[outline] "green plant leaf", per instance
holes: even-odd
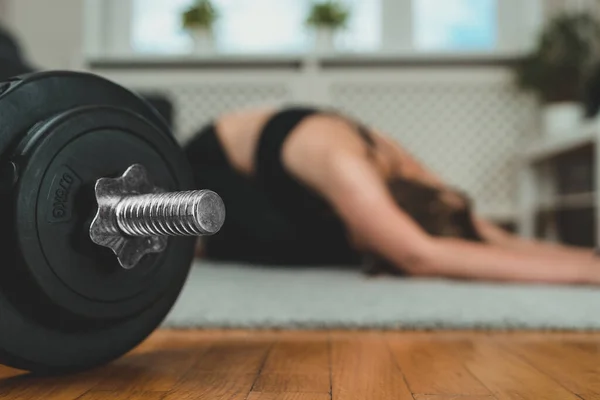
[[[193,4],[182,13],[181,19],[182,27],[187,30],[200,28],[205,29],[212,29],[215,23],[218,18],[218,14],[211,1],[209,0],[195,0]]]
[[[306,19],[306,24],[311,27],[318,28],[324,28],[339,29],[345,27],[350,17],[350,11],[340,2],[333,0],[327,0],[325,1],[320,1],[313,3],[313,4]]]
[[[596,45],[600,36],[600,23],[590,15],[582,13],[566,13],[557,16],[546,25],[539,36],[536,48],[515,66],[515,83],[520,89],[534,93],[544,103],[580,100],[583,86],[587,77],[587,70],[592,61],[597,57],[596,50]]]

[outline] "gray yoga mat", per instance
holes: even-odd
[[[541,285],[515,285],[401,278],[369,278],[355,270],[312,268],[278,268],[202,262],[193,266],[183,292],[164,323],[165,327],[192,328],[260,328],[305,329],[328,328],[439,329],[553,329],[594,330],[600,328],[600,288]]]

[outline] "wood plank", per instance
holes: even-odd
[[[554,380],[517,356],[508,352],[500,345],[492,340],[485,341],[481,340],[475,343],[474,357],[466,362],[467,369],[489,389],[498,400],[508,399],[563,400],[581,400],[576,395],[566,389]]]
[[[403,333],[355,332],[333,332],[189,331],[158,331],[145,342],[120,360],[88,372],[60,377],[33,377],[21,371],[0,367],[0,398],[11,400],[110,400],[185,400],[189,399],[232,400],[344,400],[413,399],[409,387],[414,391],[415,400],[500,400],[504,399],[533,400],[600,400],[600,333],[539,333],[423,332]],[[478,382],[487,392],[478,393],[474,382]]]
[[[420,395],[418,394],[413,396],[415,400],[495,400],[496,398],[492,396],[487,396],[455,395],[426,395],[422,394]]]
[[[28,374],[28,372],[1,365],[0,366],[0,380],[19,376]]]
[[[254,386],[253,390],[260,392],[311,392],[330,393],[330,377],[329,346],[326,340],[317,341],[285,340],[274,345],[270,352],[268,357]]]
[[[434,339],[426,340],[418,340],[404,339],[402,335],[388,336],[386,338],[392,353],[406,379],[408,386],[413,394],[446,395],[453,395],[459,393],[463,395],[480,396],[487,396],[491,395],[490,391],[476,378],[469,372],[463,364],[464,360],[470,358],[474,348],[468,340],[438,341]]]
[[[169,331],[157,330],[145,341],[126,355],[108,365],[107,373],[103,375],[93,390],[103,392],[136,392],[140,391],[151,392],[168,392],[207,350],[209,345],[214,342],[214,338],[196,334],[191,331]]]
[[[261,373],[253,387],[253,391],[258,392],[273,393],[296,392],[308,392],[329,394],[331,386],[329,373],[325,375],[295,374],[279,374],[271,373],[267,374]]]
[[[600,399],[600,347],[599,343],[562,342],[526,343],[511,341],[503,341],[502,345],[509,351],[520,356],[538,369],[551,377],[572,392],[578,395],[585,400]]]
[[[166,337],[172,341],[175,340],[179,341],[183,338],[190,340],[227,340],[231,339],[238,340],[248,340],[257,339],[263,341],[272,341],[292,339],[298,339],[306,341],[316,341],[327,340],[331,331],[319,330],[303,330],[299,331],[293,330],[267,329],[252,329],[248,330],[240,329],[165,329],[156,330],[151,337]]]
[[[397,367],[383,338],[380,334],[366,333],[352,337],[342,337],[332,336],[331,340],[332,386],[332,400],[362,400],[366,399],[375,400],[380,399],[413,400],[412,396],[401,373]]]
[[[254,392],[250,394],[247,400],[330,400],[330,396],[328,394],[312,393],[258,393]]]
[[[272,342],[254,341],[225,341],[218,342],[209,348],[207,352],[201,356],[193,368],[196,372],[211,373],[226,373],[230,375],[245,374],[257,374],[265,361],[268,351],[272,345]]]
[[[210,399],[245,400],[252,388],[266,359],[272,343],[263,341],[225,340],[214,344],[195,362],[193,366],[180,380],[170,393],[165,397],[169,400],[188,399]]]
[[[252,388],[253,383],[256,379],[256,374],[234,375],[233,376],[226,373],[197,373],[192,376],[188,376],[183,384],[177,387],[163,398],[166,400],[185,400],[189,399],[200,400],[245,400]]]
[[[136,392],[132,393],[126,392],[100,391],[96,391],[94,392],[89,392],[82,396],[77,398],[76,400],[162,400],[168,393],[162,392]]]
[[[109,373],[94,387],[94,391],[133,392],[137,391],[160,392],[166,392],[170,390],[181,380],[182,376],[191,369],[206,349],[195,349],[193,350],[160,350],[147,353],[130,355],[114,362],[111,366]]]
[[[329,363],[329,345],[327,340],[319,341],[284,340],[277,343],[273,346],[262,370],[263,373],[281,373],[304,374],[311,374],[315,375],[324,374],[329,375],[330,370]]]
[[[102,369],[99,370],[67,376],[57,377],[34,377],[29,375],[25,375],[0,381],[0,398],[5,399],[34,400],[38,399],[51,400],[74,399],[78,398],[88,392],[98,383]]]
[[[286,331],[267,329],[244,330],[230,329],[186,329],[182,330],[174,329],[159,329],[152,334],[148,340],[152,341],[159,338],[165,338],[165,343],[176,344],[183,340],[194,341],[217,341],[233,339],[238,340],[246,340],[275,341],[291,339],[308,341],[317,340],[326,340],[331,336],[352,338],[363,333],[347,330],[318,330]],[[600,339],[600,332],[559,331],[555,332],[541,331],[488,331],[466,330],[453,330],[451,331],[383,331],[379,333],[385,336],[390,335],[394,336],[401,335],[408,339],[430,339],[434,337],[436,341],[455,340],[459,339],[466,340],[476,340],[490,338],[498,339],[543,341],[573,340],[597,343]]]

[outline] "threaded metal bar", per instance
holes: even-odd
[[[116,218],[118,227],[124,234],[135,237],[152,236],[199,236],[215,234],[223,225],[225,217],[225,207],[220,197],[214,192],[207,190],[196,191],[150,194],[124,197],[116,206]]]

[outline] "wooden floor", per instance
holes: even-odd
[[[6,368],[0,369],[0,399],[61,399],[100,400],[106,399],[151,400],[225,399],[230,400],[364,400],[387,399],[446,400],[541,399],[580,400],[600,399],[600,334],[476,333],[282,332],[242,332],[158,331],[140,347],[114,363],[82,374],[57,378],[33,378],[24,373]]]

